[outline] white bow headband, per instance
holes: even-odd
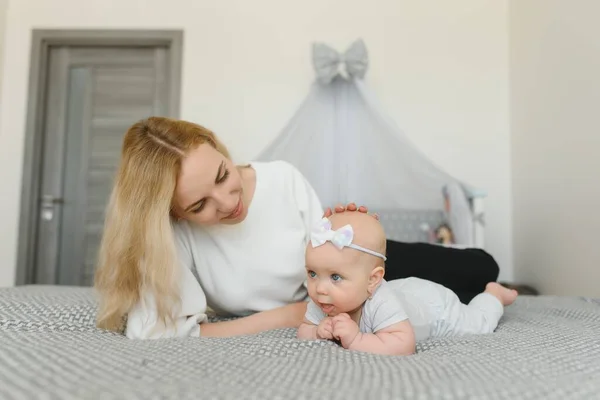
[[[381,258],[385,261],[387,258],[382,254],[352,243],[354,234],[352,226],[348,224],[340,228],[335,231],[331,230],[331,221],[325,217],[319,221],[311,231],[311,243],[313,247],[318,247],[329,241],[340,250],[344,247],[349,247],[372,255]]]

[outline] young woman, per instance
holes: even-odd
[[[224,336],[253,333],[274,328],[300,326],[306,306],[304,251],[310,226],[324,215],[320,202],[312,188],[295,168],[284,162],[254,163],[248,166],[235,166],[225,147],[210,130],[189,122],[153,117],[134,124],[125,135],[120,165],[108,207],[95,284],[101,298],[97,326],[111,330],[124,329],[129,338],[152,338],[182,336]],[[247,317],[225,322],[207,323],[206,305],[223,314]]]
[[[125,134],[120,164],[108,206],[95,282],[100,298],[97,324],[99,328],[124,332],[130,338],[141,339],[192,336],[229,336],[254,333],[277,328],[300,326],[305,313],[307,295],[304,256],[311,226],[323,216],[323,209],[312,187],[297,169],[283,161],[259,162],[237,167],[232,161],[226,148],[210,130],[189,122],[158,117],[152,117],[134,124]],[[207,306],[220,314],[241,317],[228,321],[208,323]]]

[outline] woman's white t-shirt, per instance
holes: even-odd
[[[281,161],[251,163],[256,172],[256,188],[246,219],[240,224],[203,227],[182,221],[174,224],[174,234],[178,250],[180,274],[180,294],[181,302],[172,326],[167,327],[157,319],[155,305],[152,294],[146,292],[139,303],[129,312],[126,329],[127,337],[137,339],[196,336],[200,335],[200,323],[206,320],[207,305],[220,314],[242,316],[255,312],[267,310],[306,299],[305,249],[308,242],[311,227],[321,219],[323,210],[316,193],[301,173],[289,163]]]

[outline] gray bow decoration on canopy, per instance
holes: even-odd
[[[358,39],[342,54],[324,43],[313,43],[313,65],[319,82],[323,84],[329,84],[336,76],[340,74],[340,66],[344,65],[346,72],[350,78],[364,78],[368,65],[368,55],[366,47],[362,39]]]

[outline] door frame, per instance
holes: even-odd
[[[168,117],[179,118],[180,111],[181,77],[184,34],[182,30],[111,30],[59,29],[33,29],[31,39],[30,65],[23,166],[19,222],[16,285],[25,285],[33,282],[36,258],[35,249],[36,234],[39,221],[39,206],[44,134],[45,102],[47,91],[47,73],[50,46],[109,46],[113,47],[140,46],[166,46],[169,50],[170,91],[168,103],[169,109]]]

